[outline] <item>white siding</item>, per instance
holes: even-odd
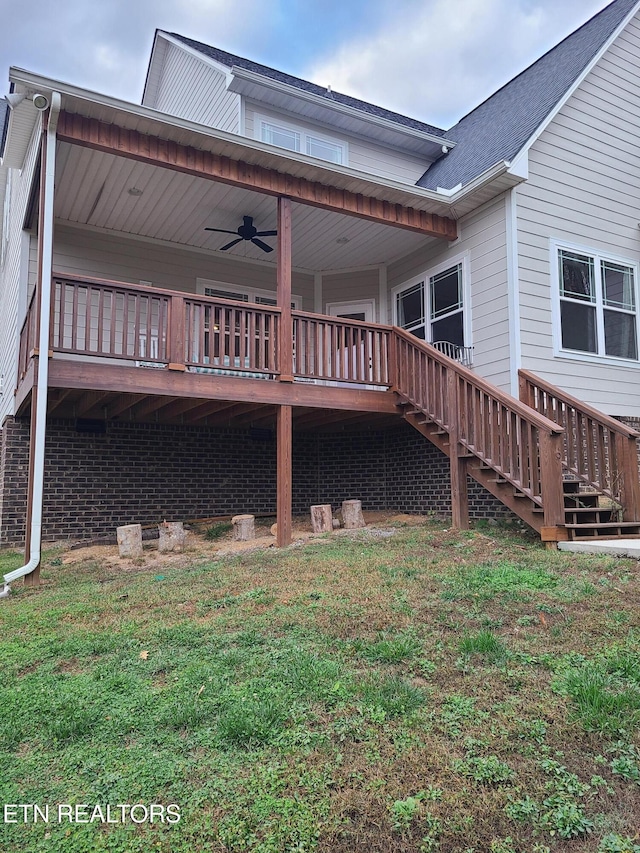
[[[133,283],[150,280],[155,287],[195,293],[197,277],[244,287],[276,291],[276,267],[260,264],[242,263],[232,259],[214,257],[209,254],[189,251],[88,230],[61,226],[56,229],[54,243],[54,270],[66,273]],[[303,298],[303,310],[313,311],[313,276],[293,272],[292,291]]]
[[[327,125],[320,125],[311,123],[294,115],[276,112],[271,108],[264,108],[260,105],[247,103],[245,107],[245,136],[255,139],[254,115],[258,114],[290,125],[294,125],[304,130],[313,131],[346,143],[348,148],[348,167],[370,174],[413,185],[422,175],[431,161],[417,155],[398,151],[361,138],[349,135]]]
[[[477,373],[506,392],[510,392],[510,359],[506,235],[506,208],[505,197],[499,197],[461,220],[459,224],[461,239],[453,244],[432,243],[429,247],[415,253],[389,267],[389,292],[411,278],[464,254],[468,257],[469,267],[471,310],[471,342],[474,348],[473,365]],[[389,303],[389,317],[393,316],[393,305]]]
[[[14,396],[13,392],[16,386],[20,328],[24,319],[26,304],[26,293],[20,291],[26,274],[24,253],[25,237],[23,226],[29,200],[30,190],[39,149],[39,133],[35,132],[31,140],[22,170],[11,170],[10,203],[7,240],[3,263],[0,270],[0,373],[3,377],[3,392],[0,398],[0,426],[6,415],[13,413]]]
[[[376,319],[378,318],[379,288],[379,273],[377,269],[358,270],[323,276],[322,285],[323,311],[328,303],[353,302],[374,299],[376,306]]]
[[[617,366],[567,357],[553,357],[550,239],[564,241],[634,261],[640,260],[640,159],[638,155],[640,136],[640,20],[636,16],[531,148],[528,182],[518,189],[519,267],[523,365],[605,412],[618,415],[640,415],[640,363]]]
[[[240,96],[226,91],[226,75],[206,62],[171,44],[167,47],[154,108],[175,116],[234,133],[239,133],[240,107]]]

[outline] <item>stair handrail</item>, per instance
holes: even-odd
[[[482,378],[471,370],[399,327],[393,326],[394,352],[394,389],[417,409],[455,438],[456,443],[492,468],[500,478],[543,508],[545,527],[556,527],[564,525],[564,511],[562,489],[562,447],[564,428]],[[451,455],[458,452],[457,448],[450,448]]]
[[[519,369],[519,391],[521,401],[558,424],[564,427],[563,452],[563,465],[566,470],[587,485],[603,493],[622,507],[625,520],[637,520],[640,509],[640,483],[637,441],[640,435],[637,431],[580,400],[528,370]]]

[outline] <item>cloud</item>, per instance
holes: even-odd
[[[336,50],[309,64],[304,75],[315,82],[435,124],[447,128],[606,4],[607,0],[529,0],[427,0],[427,2],[399,4],[399,8],[408,14],[389,16],[387,7],[377,7],[378,19],[368,33],[342,42]]]

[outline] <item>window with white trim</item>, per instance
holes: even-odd
[[[464,300],[463,263],[461,261],[453,265],[446,267],[413,279],[395,290],[394,309],[395,323],[420,338],[432,342],[447,342],[460,347],[466,346],[466,339]]]
[[[255,114],[255,136],[262,141],[278,147],[308,155],[338,165],[347,165],[347,143],[320,133],[261,116]]]
[[[586,252],[560,247],[558,253],[559,328],[561,349],[591,355],[634,360],[638,360],[637,267],[635,263],[621,261],[596,252]]]
[[[217,297],[243,302],[272,306],[277,306],[277,299],[274,292],[228,284],[221,282],[197,278],[196,283],[196,292],[206,296]],[[291,305],[292,309],[299,309],[302,303],[301,297],[293,295]]]

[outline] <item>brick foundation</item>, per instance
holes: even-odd
[[[74,421],[52,420],[47,426],[43,522],[44,540],[85,538],[112,533],[117,526],[135,522],[150,524],[163,520],[184,520],[240,513],[275,513],[275,480],[276,450],[274,434],[202,427],[107,422],[105,434],[77,432]],[[294,434],[293,463],[293,512],[304,515],[312,504],[330,503],[336,508],[345,499],[360,498],[366,511],[388,509],[401,512],[450,514],[449,459],[409,426],[383,432]],[[7,418],[0,435],[0,544],[20,544],[24,541],[29,435],[29,421]],[[509,511],[474,481],[468,483],[471,518],[514,518]]]

